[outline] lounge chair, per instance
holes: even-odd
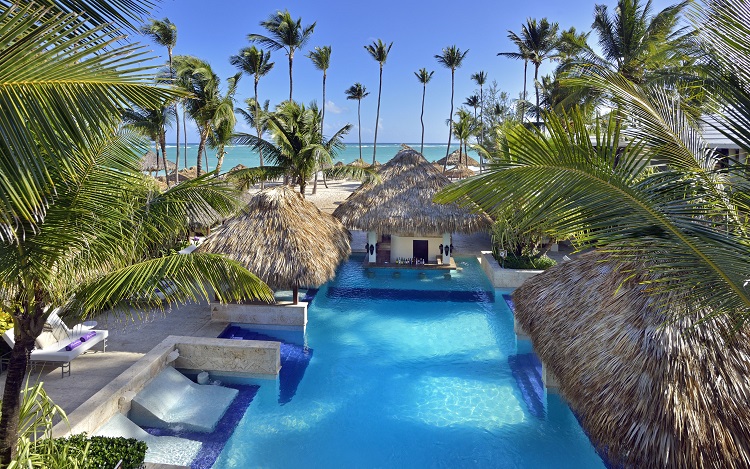
[[[33,363],[62,363],[62,377],[70,376],[70,362],[80,355],[90,350],[97,344],[102,343],[102,352],[106,351],[107,330],[88,329],[80,325],[70,329],[54,311],[48,318],[43,331],[36,340],[35,349],[31,351],[29,359]],[[4,340],[12,349],[15,345],[14,330],[12,328],[2,334]],[[70,350],[66,350],[67,346],[78,341],[89,332],[94,332],[94,335]]]
[[[193,461],[202,447],[202,443],[194,440],[169,436],[155,436],[148,433],[129,419],[125,415],[117,413],[105,424],[94,433],[98,436],[133,438],[147,443],[146,462],[158,464],[169,464],[177,466],[189,466]]]

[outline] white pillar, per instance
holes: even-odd
[[[368,254],[368,261],[371,263],[376,263],[376,258],[377,252],[375,246],[377,242],[377,233],[373,231],[369,231],[367,235],[367,242],[369,243],[370,247]]]
[[[450,264],[450,259],[451,255],[450,251],[451,237],[451,233],[443,233],[443,250],[442,254],[443,256],[442,260],[443,264]]]

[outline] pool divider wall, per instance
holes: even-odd
[[[118,412],[125,414],[129,411],[131,401],[140,390],[166,367],[172,365],[169,356],[175,349],[179,350],[179,356],[174,362],[174,367],[186,369],[249,373],[267,376],[271,379],[275,379],[280,369],[280,343],[268,341],[237,340],[197,337],[169,336],[106,386],[68,415],[68,422],[59,422],[53,429],[53,436],[58,437],[85,432],[92,434]]]
[[[488,278],[495,288],[515,288],[520,287],[523,282],[536,275],[543,272],[543,270],[526,270],[502,268],[494,258],[491,251],[482,251],[478,259],[481,266]]]
[[[209,304],[212,320],[233,323],[271,325],[300,326],[306,326],[307,322],[307,315],[308,303],[301,301],[297,305],[289,304],[278,304],[274,305],[262,304],[239,304],[231,303],[227,304],[213,303]]]

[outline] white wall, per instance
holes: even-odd
[[[391,235],[391,257],[390,261],[394,263],[397,258],[409,258],[413,257],[413,240],[428,240],[428,262],[434,262],[439,253],[439,246],[443,241],[442,237],[436,237],[418,236],[416,237]]]

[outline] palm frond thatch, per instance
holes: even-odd
[[[162,160],[152,151],[148,151],[141,160],[141,171],[148,172],[156,172],[164,170],[164,164]],[[176,165],[172,161],[167,160],[167,167],[170,172],[176,169]]]
[[[594,252],[556,266],[524,283],[513,295],[516,319],[530,336],[540,357],[559,380],[561,392],[581,419],[582,424],[595,443],[606,452],[613,467],[711,467],[734,468],[750,466],[750,408],[746,405],[750,394],[750,342],[746,331],[730,333],[731,323],[724,317],[711,318],[711,312],[697,301],[688,303],[669,293],[656,296],[647,291],[649,281],[659,280],[635,263],[621,264],[603,254]],[[667,322],[677,315],[683,319]]]
[[[488,229],[491,224],[490,218],[485,213],[473,213],[467,208],[462,208],[455,204],[436,204],[432,200],[436,193],[450,184],[450,180],[425,159],[419,152],[408,147],[398,152],[388,163],[379,168],[378,173],[382,183],[365,183],[351,195],[334,211],[334,215],[341,220],[347,228],[386,233],[398,233],[419,232],[425,234],[436,234],[448,232],[472,233]]]
[[[336,219],[320,210],[313,204],[304,200],[301,195],[285,185],[258,192],[240,214],[228,220],[199,247],[199,251],[223,254],[238,261],[274,289],[302,286],[319,286],[333,278],[338,266],[351,252],[349,231]]]
[[[456,150],[447,157],[444,157],[436,162],[442,166],[446,165],[446,158],[447,160],[447,166],[462,164],[470,166],[479,166],[479,162],[465,153],[460,152],[459,150]]]
[[[464,164],[457,164],[455,167],[449,170],[444,173],[448,178],[453,179],[461,179],[469,177],[474,176],[474,171],[468,168],[468,166]]]

